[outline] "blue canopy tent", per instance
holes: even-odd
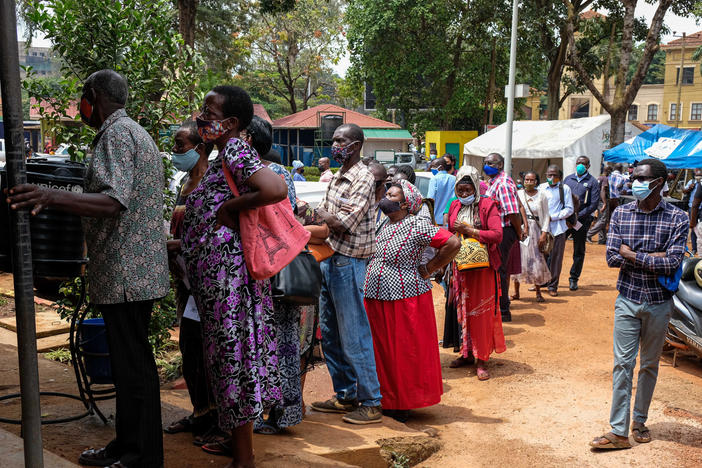
[[[631,163],[649,158],[656,158],[665,163],[668,169],[689,169],[702,167],[702,132],[695,130],[682,129],[670,127],[662,124],[658,124],[650,129],[604,152],[604,160],[608,162]]]

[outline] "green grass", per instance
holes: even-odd
[[[59,362],[66,363],[71,361],[71,354],[69,348],[59,348],[55,350],[50,351],[44,354],[45,358],[50,360]]]

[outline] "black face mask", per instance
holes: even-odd
[[[384,214],[387,215],[401,210],[401,206],[399,202],[395,201],[392,201],[386,197],[379,201],[379,207]]]

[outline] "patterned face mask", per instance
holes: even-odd
[[[331,146],[331,155],[333,159],[337,162],[342,165],[351,157],[352,153],[350,150],[351,145],[352,145],[358,141],[353,141],[344,147],[338,146]]]
[[[224,128],[223,123],[224,121],[229,120],[229,118],[221,120],[205,120],[197,116],[196,120],[198,129],[198,133],[205,143],[213,142],[215,141],[228,132],[228,130]]]

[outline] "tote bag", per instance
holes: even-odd
[[[300,252],[304,249],[311,235],[295,218],[288,197],[277,203],[239,211],[239,228],[246,265],[250,275],[256,280],[268,279],[280,271],[297,257]],[[231,190],[236,197],[240,195],[230,170],[223,160],[222,165],[225,177]]]

